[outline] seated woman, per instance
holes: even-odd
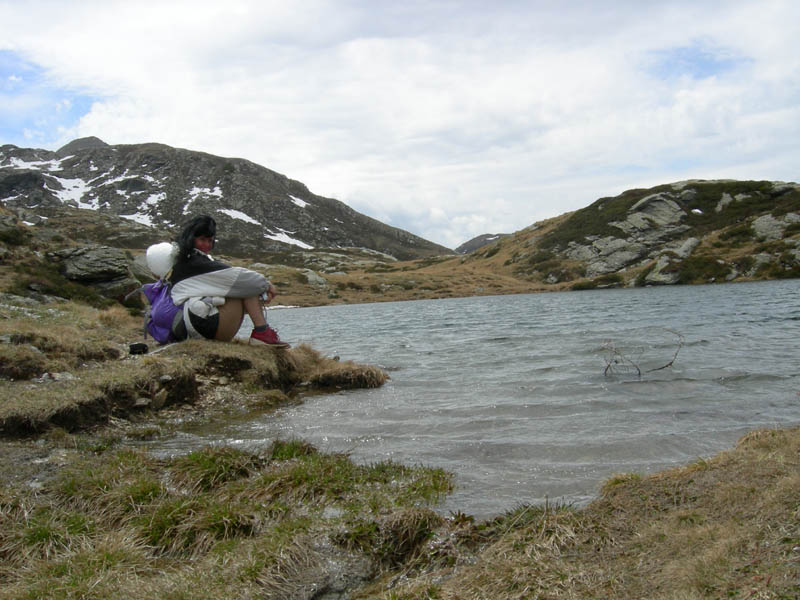
[[[208,254],[215,245],[216,223],[210,216],[204,215],[195,218],[185,226],[177,241],[177,255],[169,279],[172,286],[172,299],[176,306],[183,304],[183,321],[172,329],[178,340],[193,336],[230,342],[240,328],[245,312],[255,325],[250,338],[250,344],[264,344],[288,349],[289,344],[281,341],[276,331],[267,325],[263,306],[271,301],[276,295],[275,287],[262,275],[249,269],[234,267],[212,259]]]

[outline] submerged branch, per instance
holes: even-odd
[[[645,372],[652,372],[672,367],[683,345],[684,341],[684,337],[678,332],[673,330],[667,329],[671,333],[672,333],[678,337],[678,344],[676,348],[675,352],[671,360],[663,366],[651,369]]]
[[[679,332],[669,329],[665,330],[675,335],[678,339],[675,351],[671,359],[664,365],[643,371],[640,365],[640,359],[643,353],[641,349],[638,356],[634,359],[629,357],[612,341],[606,342],[603,347],[605,354],[604,359],[606,363],[604,371],[604,376],[619,370],[627,372],[632,371],[636,372],[637,377],[641,377],[643,372],[650,373],[672,367],[684,343],[684,337]]]

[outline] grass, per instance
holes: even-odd
[[[139,326],[123,309],[115,313],[69,304],[43,308],[24,323],[0,322],[7,336],[21,335],[14,347],[36,347],[49,365],[72,364],[76,379],[33,385],[26,381],[3,381],[0,417],[41,424],[49,432],[33,447],[59,453],[61,465],[29,487],[27,478],[7,477],[31,462],[5,461],[0,489],[0,598],[156,598],[303,597],[304,590],[324,588],[339,577],[354,598],[460,598],[794,598],[800,591],[800,428],[752,432],[730,451],[655,475],[621,474],[610,478],[593,504],[581,509],[565,505],[523,506],[484,523],[458,512],[446,518],[431,509],[453,486],[452,476],[440,469],[404,465],[391,461],[362,465],[341,454],[322,453],[303,440],[277,440],[257,451],[211,445],[182,456],[163,458],[120,447],[122,436],[82,431],[96,414],[135,417],[132,406],[137,399],[162,397],[163,404],[201,400],[216,387],[198,383],[225,379],[235,403],[226,410],[250,410],[251,400],[268,397],[267,406],[284,401],[290,386],[333,378],[335,385],[367,385],[374,372],[369,368],[325,357],[308,346],[254,353],[247,345],[194,341],[174,345],[154,356],[114,358],[97,348],[124,346],[126,326]],[[82,335],[92,350],[85,367],[69,361]],[[131,435],[159,436],[159,426],[132,422]],[[108,323],[118,323],[118,329],[103,339]]]
[[[428,534],[425,523],[436,524],[440,519],[422,507],[449,491],[452,482],[440,470],[390,464],[356,465],[343,456],[322,454],[304,443],[279,442],[261,452],[248,453],[228,448],[208,448],[175,459],[157,459],[142,452],[126,450],[82,454],[38,492],[0,488],[0,511],[5,526],[0,533],[0,598],[120,598],[163,597],[208,598],[250,597],[286,584],[281,578],[301,564],[319,568],[320,561],[351,553],[342,546],[325,549],[317,541],[340,527],[347,528],[359,518],[377,519],[385,526],[384,537],[365,542],[362,550],[367,556],[388,551],[395,536],[407,536],[408,550],[418,547]],[[328,517],[324,507],[336,507]],[[309,575],[295,572],[298,579]]]

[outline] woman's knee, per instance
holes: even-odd
[[[244,307],[242,299],[232,299],[228,298],[224,304],[218,307],[219,315],[219,324],[216,337],[217,340],[226,341],[231,341],[239,329],[243,320],[244,312]]]

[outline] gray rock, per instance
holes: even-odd
[[[595,277],[599,275],[615,272],[634,262],[644,254],[645,248],[641,245],[631,245],[623,249],[619,250],[601,258],[591,261],[586,268],[586,277]]]
[[[326,279],[315,272],[309,269],[303,269],[301,272],[306,278],[309,284],[315,287],[322,288],[328,287],[328,282]]]
[[[654,285],[671,285],[677,283],[680,275],[676,272],[665,272],[666,269],[673,264],[674,260],[666,255],[662,255],[657,261],[655,267],[646,275],[645,280],[646,283]]]
[[[679,243],[679,246],[673,250],[681,259],[684,259],[691,255],[691,254],[697,247],[700,243],[699,239],[692,237]]]
[[[579,245],[574,242],[570,242],[568,247],[564,253],[572,260],[584,261],[585,262],[593,260],[598,254],[593,245]]]
[[[24,307],[35,307],[41,305],[42,302],[33,298],[26,297],[4,292],[0,292],[0,304],[13,305]]]
[[[134,277],[129,268],[129,260],[122,250],[105,246],[72,248],[50,253],[48,257],[58,260],[62,263],[61,269],[64,276],[71,280],[92,286],[101,294],[110,298],[119,298],[140,286],[141,282]]]
[[[756,237],[768,241],[774,241],[782,238],[786,227],[790,224],[800,222],[800,215],[793,213],[789,213],[779,218],[774,217],[770,214],[762,215],[754,220],[752,226]]]
[[[631,207],[629,212],[633,214],[638,212],[646,219],[656,226],[662,226],[679,222],[686,214],[680,206],[671,198],[666,194],[653,194],[644,198]]]
[[[777,182],[773,182],[772,196],[778,196],[792,191],[800,188],[796,183],[779,182],[775,181]]]
[[[61,261],[63,275],[71,280],[83,282],[105,281],[124,276],[130,275],[127,257],[121,249],[104,246],[93,247],[71,248],[51,253],[52,257]]]
[[[143,283],[151,282],[156,280],[156,278],[151,271],[147,263],[146,255],[142,254],[137,256],[131,261],[129,261],[129,268],[131,273],[134,278]]]
[[[746,275],[751,277],[755,275],[763,266],[774,262],[774,257],[767,253],[760,253],[752,256],[754,263]]]
[[[719,213],[732,203],[734,199],[731,195],[726,192],[722,194],[722,196],[715,207],[715,212]]]
[[[566,253],[570,259],[583,261],[587,263],[586,270],[586,277],[592,277],[618,271],[634,262],[646,254],[648,249],[646,245],[638,242],[632,242],[626,239],[609,236],[596,239],[589,245],[583,245],[571,244]]]

